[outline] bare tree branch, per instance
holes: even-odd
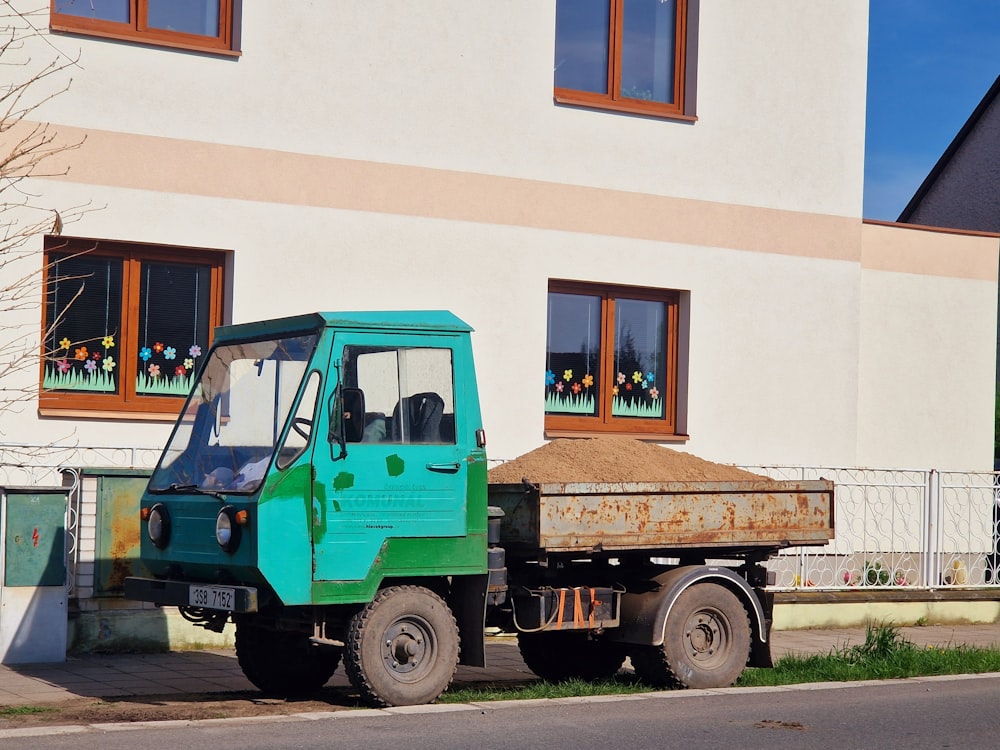
[[[47,205],[37,192],[32,191],[32,180],[65,176],[68,171],[64,159],[52,158],[82,147],[84,140],[67,142],[41,115],[46,105],[67,92],[72,84],[71,69],[80,67],[78,57],[72,57],[59,50],[45,30],[48,21],[49,3],[29,12],[20,11],[8,0],[0,0],[0,322],[0,416],[16,411],[37,399],[43,362],[55,354],[43,348],[49,332],[41,330],[41,312],[48,296],[44,284],[50,269],[45,267],[40,239],[44,235],[59,235],[65,226],[79,220],[95,208],[89,203],[68,207]],[[36,62],[30,53],[40,49],[46,59]],[[47,323],[54,328],[58,320]]]

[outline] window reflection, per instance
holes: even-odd
[[[57,0],[54,7],[57,13],[92,19],[126,23],[130,23],[130,0]]]
[[[219,0],[148,0],[148,16],[147,23],[150,28],[214,37],[219,35]]]
[[[610,6],[608,0],[559,0],[557,7],[555,54],[555,87],[608,94],[608,73]]]

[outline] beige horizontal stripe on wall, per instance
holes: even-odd
[[[895,272],[905,272],[926,275],[996,281],[998,277],[998,256],[1000,252],[1000,236],[990,233],[947,231],[936,228],[866,221],[864,225],[861,263],[865,269]]]
[[[861,221],[854,218],[779,210],[489,175],[97,130],[56,127],[61,142],[83,142],[80,147],[52,158],[70,170],[61,179],[85,184],[252,201],[395,214],[611,236],[813,258],[858,262],[862,260]],[[961,274],[949,270],[946,262],[934,274],[964,276],[970,269],[963,265]],[[912,258],[901,256],[894,258],[902,267],[892,270],[908,270]]]

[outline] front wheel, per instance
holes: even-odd
[[[637,647],[630,654],[637,675],[642,681],[657,687],[716,688],[732,685],[743,671],[749,658],[750,632],[747,612],[735,594],[722,586],[711,583],[701,583],[684,590],[668,613],[662,646]]]
[[[373,600],[351,618],[345,650],[345,669],[352,684],[366,701],[378,706],[418,705],[432,702],[449,686],[457,668],[459,653],[459,634],[454,616],[443,599],[428,589],[416,586],[395,586],[380,591]]]

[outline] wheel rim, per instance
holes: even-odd
[[[729,622],[723,613],[713,608],[704,608],[694,612],[685,623],[685,648],[690,659],[702,668],[710,669],[725,663],[732,646],[732,635]]]
[[[387,672],[400,682],[412,682],[420,680],[433,665],[435,660],[436,643],[433,630],[425,619],[415,616],[410,616],[396,620],[386,629],[382,641],[382,662]]]

